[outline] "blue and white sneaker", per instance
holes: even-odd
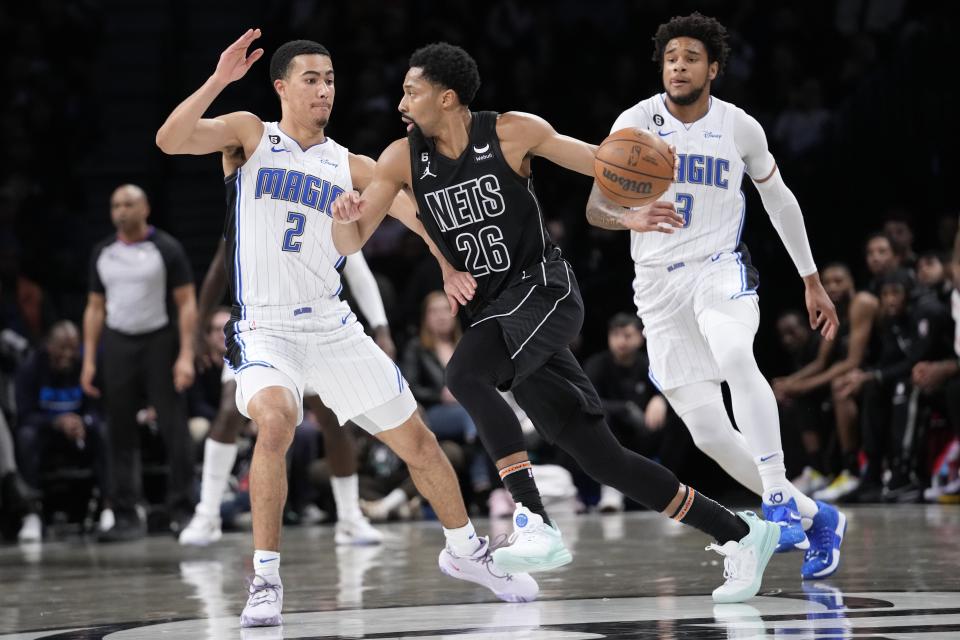
[[[775,552],[780,553],[796,549],[805,550],[811,546],[803,528],[801,516],[794,498],[790,498],[788,501],[777,504],[762,503],[762,511],[765,520],[777,524],[780,528],[780,538]],[[776,493],[771,497],[782,496],[782,493]]]
[[[846,529],[847,523],[845,515],[831,505],[817,500],[818,511],[813,518],[813,523],[808,532],[810,547],[806,552],[801,570],[802,579],[820,579],[828,577],[838,570],[840,563],[840,549]]]

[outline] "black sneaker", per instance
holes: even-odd
[[[98,542],[105,543],[120,542],[136,540],[144,537],[146,533],[144,525],[134,513],[132,516],[117,514],[116,521],[112,528],[98,534]]]
[[[889,486],[883,491],[883,502],[892,503],[910,504],[920,502],[923,494],[923,489],[914,479],[908,479],[904,481],[895,483],[892,480]]]

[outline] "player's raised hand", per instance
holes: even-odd
[[[336,198],[331,205],[331,212],[334,222],[341,224],[349,224],[357,220],[361,217],[360,208],[360,194],[356,191],[352,191],[343,193]]]
[[[676,212],[674,204],[668,201],[656,201],[649,205],[627,211],[622,215],[619,221],[626,228],[640,232],[647,232],[654,231],[663,233],[672,234],[675,228],[680,228],[684,226],[683,216]]]
[[[243,77],[252,65],[263,56],[264,52],[263,48],[257,48],[248,56],[247,51],[253,42],[261,36],[261,29],[248,29],[241,37],[227,48],[221,55],[213,76],[225,84],[236,81]]]
[[[805,302],[808,312],[811,329],[820,331],[821,335],[828,340],[833,340],[839,328],[839,319],[834,305],[818,280],[812,285],[807,285],[805,292]]]

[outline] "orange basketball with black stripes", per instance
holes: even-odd
[[[655,201],[668,189],[674,177],[674,156],[666,142],[651,132],[632,127],[612,132],[601,144],[595,158],[595,180],[603,195],[614,202],[626,207],[640,206]]]

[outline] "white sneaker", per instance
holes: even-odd
[[[860,484],[860,479],[845,469],[825,488],[814,493],[811,497],[816,500],[827,502],[835,502],[856,490]]]
[[[810,495],[825,488],[828,484],[827,478],[817,470],[807,465],[800,475],[793,479],[792,483],[797,490],[806,495]]]
[[[338,545],[378,545],[382,543],[384,538],[383,534],[372,526],[365,517],[361,517],[350,520],[338,520],[335,526],[335,543]]]
[[[111,508],[103,508],[101,511],[97,527],[98,532],[105,532],[113,528],[116,523],[115,515]]]
[[[245,607],[241,615],[240,627],[262,627],[277,626],[282,624],[283,587],[279,581],[275,584],[268,582],[260,576],[254,576],[249,586],[249,596]]]
[[[600,499],[597,506],[600,513],[615,513],[624,511],[624,497],[622,493],[611,487],[605,485],[601,487]]]
[[[533,571],[545,571],[560,567],[572,561],[572,555],[563,543],[561,533],[555,525],[546,524],[541,516],[517,503],[513,517],[514,531],[509,538],[509,546],[497,548],[493,553],[494,560],[500,569],[517,573]]]
[[[220,540],[222,536],[221,521],[219,517],[212,517],[197,511],[193,516],[188,526],[181,531],[178,539],[180,544],[186,546],[206,546]]]
[[[473,555],[464,557],[457,556],[447,547],[439,554],[439,566],[441,571],[450,577],[475,583],[490,589],[501,600],[508,602],[529,602],[535,600],[539,590],[537,582],[527,573],[507,573],[497,566],[489,547],[488,537],[481,537],[482,545]]]
[[[713,590],[713,600],[717,603],[735,603],[744,601],[756,595],[760,587],[764,570],[777,545],[780,535],[780,527],[774,523],[761,520],[752,512],[747,511],[736,514],[749,525],[749,533],[740,541],[728,541],[722,545],[712,544],[705,549],[715,551],[724,557],[724,573],[725,583]]]
[[[35,513],[29,513],[23,519],[21,527],[18,534],[18,541],[23,543],[32,542],[38,542],[42,541],[42,532],[43,526],[42,521],[39,515]]]
[[[304,507],[301,513],[301,523],[307,525],[318,524],[322,522],[326,519],[327,515],[324,511],[314,504],[310,503]]]

